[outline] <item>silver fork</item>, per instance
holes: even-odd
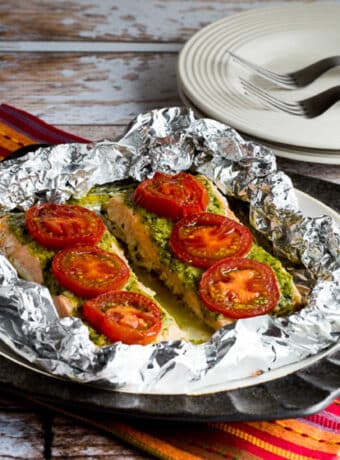
[[[261,88],[242,78],[239,79],[246,93],[257,98],[272,107],[295,116],[301,116],[307,118],[314,118],[324,113],[333,105],[340,100],[340,86],[336,86],[328,89],[318,94],[308,98],[298,101],[291,102],[285,101],[274,96]]]
[[[276,84],[276,85],[284,87],[297,88],[306,86],[330,69],[340,65],[340,56],[327,57],[294,72],[283,74],[273,72],[257,65],[227,50],[228,53],[235,61],[254,72],[258,75]]]

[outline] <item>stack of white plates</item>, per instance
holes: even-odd
[[[187,42],[180,54],[178,66],[178,86],[183,101],[201,115],[219,120],[236,129],[245,135],[271,147],[277,155],[295,160],[340,165],[340,101],[321,116],[311,119],[291,115],[266,106],[257,99],[245,94],[240,81],[241,76],[272,92],[275,96],[288,101],[300,100],[340,84],[340,67],[332,69],[305,88],[293,89],[278,88],[267,81],[255,76],[230,57],[228,50],[260,66],[275,72],[286,73],[299,69],[320,59],[331,56],[340,55],[340,5],[320,3],[313,4],[294,4],[282,7],[261,8],[222,19],[202,29]]]

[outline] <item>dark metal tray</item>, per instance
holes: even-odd
[[[268,382],[232,390],[199,395],[155,395],[135,394],[101,389],[97,387],[67,381],[30,370],[28,363],[18,361],[10,350],[1,344],[0,353],[10,358],[13,356],[13,361],[0,356],[0,386],[3,390],[21,394],[63,407],[105,412],[127,416],[184,421],[222,421],[265,420],[300,417],[320,411],[340,395],[340,348],[302,370]],[[339,185],[311,178],[290,174],[296,187],[309,193],[338,211],[340,207],[339,200],[334,199],[339,195]],[[26,149],[22,149],[14,153],[19,156],[26,153]]]
[[[57,405],[69,409],[83,409],[135,417],[198,422],[213,421],[269,420],[273,419],[294,418],[318,412],[324,408],[340,395],[340,347],[333,353],[302,370],[282,378],[261,384],[239,389],[195,396],[181,395],[154,395],[134,394],[100,389],[92,386],[70,382],[34,372],[0,356],[0,386],[3,390],[21,394]]]

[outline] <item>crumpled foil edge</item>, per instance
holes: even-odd
[[[26,209],[35,203],[47,201],[64,202],[72,196],[81,198],[94,185],[130,178],[141,180],[152,175],[155,170],[174,172],[190,169],[204,174],[213,180],[223,193],[250,203],[250,218],[253,226],[272,241],[275,252],[286,257],[293,263],[301,262],[315,283],[306,308],[285,318],[264,316],[239,320],[217,331],[207,343],[198,345],[183,341],[165,342],[146,346],[115,344],[99,349],[89,340],[87,328],[79,318],[58,319],[50,294],[46,288],[20,279],[7,259],[0,255],[0,337],[11,349],[29,361],[53,374],[81,382],[90,382],[121,390],[142,393],[188,394],[207,391],[212,386],[227,386],[232,382],[275,369],[299,362],[337,343],[340,335],[340,232],[329,216],[314,218],[304,217],[299,210],[297,200],[289,177],[277,170],[275,158],[267,148],[244,140],[235,130],[217,121],[206,119],[196,120],[191,110],[179,106],[152,111],[138,116],[119,142],[106,141],[90,144],[65,144],[41,149],[17,160],[10,160],[0,165],[0,211],[5,213],[15,208]]]

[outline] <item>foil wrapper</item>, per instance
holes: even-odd
[[[263,372],[269,379],[272,371],[294,364],[302,366],[306,358],[332,348],[340,339],[340,231],[328,216],[314,218],[306,217],[300,212],[291,181],[283,172],[277,170],[275,158],[268,149],[245,140],[232,128],[211,119],[195,119],[191,109],[172,107],[141,114],[132,123],[124,137],[117,142],[105,141],[89,144],[73,144],[53,146],[37,150],[19,159],[0,163],[0,213],[6,213],[13,209],[27,209],[35,203],[47,201],[62,202],[85,195],[93,185],[131,178],[139,180],[152,176],[155,171],[174,172],[191,169],[210,177],[224,194],[249,202],[251,224],[272,241],[275,252],[305,267],[306,277],[313,287],[306,308],[285,318],[272,317],[268,315],[240,320],[217,331],[208,342],[198,345],[183,341],[165,342],[146,346],[115,344],[101,348],[96,347],[89,339],[88,329],[79,318],[58,319],[49,291],[42,286],[22,280],[6,258],[0,254],[0,339],[22,357],[53,374],[81,382],[90,382],[111,388],[139,393],[187,394],[224,389],[234,385],[252,385],[256,380],[253,376]]]

